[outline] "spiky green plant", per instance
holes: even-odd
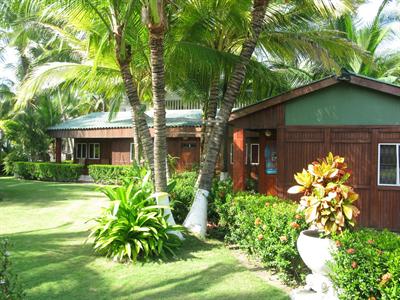
[[[174,250],[180,246],[182,242],[174,232],[184,232],[184,227],[177,225],[169,225],[167,221],[169,215],[163,216],[163,210],[168,207],[156,205],[155,197],[152,197],[152,185],[149,179],[151,173],[148,172],[141,183],[132,183],[127,186],[117,187],[104,187],[100,189],[111,201],[109,207],[105,208],[101,216],[95,219],[96,224],[92,229],[89,237],[94,237],[94,250],[98,253],[114,259],[121,262],[135,262],[141,258],[146,260],[152,257],[160,257],[164,258],[168,255],[175,256]]]

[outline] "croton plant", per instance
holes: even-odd
[[[345,184],[350,176],[345,159],[339,156],[335,156],[330,152],[326,158],[315,161],[308,165],[308,169],[294,175],[295,179],[298,184],[289,189],[287,193],[294,194],[303,193],[300,202],[299,209],[304,210],[306,222],[317,227],[327,235],[334,233],[341,233],[346,227],[355,226],[355,218],[359,215],[359,211],[354,203],[359,197],[352,187]]]

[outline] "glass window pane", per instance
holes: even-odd
[[[86,158],[87,156],[87,145],[86,144],[82,144],[82,158]]]
[[[258,164],[259,162],[259,145],[257,144],[252,144],[251,147],[251,163],[254,164]]]
[[[95,144],[95,158],[98,159],[100,158],[100,144]]]
[[[396,152],[397,145],[380,145],[380,173],[379,184],[397,184],[397,156]]]

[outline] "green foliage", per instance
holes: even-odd
[[[177,223],[183,223],[189,211],[194,199],[195,193],[195,186],[198,175],[198,173],[194,171],[186,171],[188,172],[176,173],[172,178],[173,183],[174,181],[173,187],[170,191],[171,205],[174,217]],[[208,222],[217,224],[219,217],[216,211],[216,207],[215,202],[224,203],[226,198],[233,193],[232,180],[221,181],[215,178],[213,184],[208,200]]]
[[[6,175],[10,175],[14,173],[14,165],[16,162],[20,162],[27,161],[28,159],[28,157],[24,154],[19,151],[13,151],[4,157],[3,163],[4,167],[4,172]]]
[[[45,181],[49,181],[70,182],[77,181],[82,173],[83,166],[78,164],[64,164],[52,163],[30,162],[15,162],[13,169],[15,177],[19,178],[28,179],[32,179]]]
[[[168,224],[167,220],[168,216],[163,216],[163,211],[164,207],[156,205],[156,201],[152,195],[152,185],[149,181],[150,173],[149,171],[140,184],[132,182],[128,186],[116,187],[104,187],[100,189],[110,200],[110,206],[104,210],[101,216],[95,219],[97,224],[92,230],[90,236],[94,236],[94,250],[99,253],[120,262],[127,261],[135,262],[139,258],[161,257],[165,258],[167,254],[175,255],[173,250],[181,245],[181,241],[172,231],[184,232],[184,228],[178,225],[172,226]]]
[[[334,283],[340,292],[340,299],[400,299],[400,235],[387,231],[380,231],[369,229],[364,229],[355,232],[345,231],[340,235],[334,236],[338,251],[333,255],[334,261],[331,266],[332,272],[331,276]]]
[[[103,165],[97,164],[99,165],[88,165],[89,174],[93,179],[97,183],[108,185],[120,185],[127,181],[128,183],[132,180],[138,179],[143,177],[147,173],[147,168],[135,164],[131,165]]]
[[[240,193],[232,197],[227,197],[225,203],[217,202],[217,211],[220,216],[220,226],[226,227],[227,233],[225,238],[227,242],[238,245],[242,249],[260,259],[263,264],[268,268],[278,272],[283,280],[289,284],[301,283],[308,272],[297,251],[296,242],[301,230],[307,229],[307,225],[302,215],[296,213],[297,205],[290,201],[286,201],[278,198],[256,194]]]
[[[293,194],[302,193],[302,195],[299,208],[305,211],[306,222],[316,226],[328,235],[332,233],[340,232],[346,228],[355,225],[355,220],[360,211],[352,204],[358,200],[358,194],[354,192],[353,188],[345,184],[351,175],[347,170],[347,166],[343,157],[335,156],[331,153],[324,159],[319,159],[308,165],[308,170],[303,169],[303,171],[294,175],[295,179],[298,184],[290,188],[287,192]]]
[[[3,239],[5,240],[0,241],[0,299],[10,300],[14,300],[23,299],[25,295],[16,275],[12,273],[11,267],[12,265],[10,260],[9,243],[7,239]]]

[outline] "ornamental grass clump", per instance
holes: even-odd
[[[308,169],[296,174],[295,179],[298,184],[289,189],[288,193],[294,194],[303,193],[300,202],[299,209],[304,211],[306,222],[311,225],[315,226],[319,229],[324,231],[325,235],[329,235],[335,233],[340,233],[346,228],[355,226],[355,218],[359,215],[359,211],[354,203],[359,197],[352,187],[346,184],[350,176],[350,172],[347,169],[347,165],[344,158],[339,156],[335,156],[330,152],[327,157],[323,159],[319,159],[308,165]]]
[[[89,237],[94,237],[94,251],[111,258],[116,261],[123,262],[134,262],[141,258],[146,260],[152,257],[159,257],[166,258],[167,255],[175,256],[174,250],[183,244],[175,232],[184,232],[184,227],[177,225],[170,225],[167,220],[169,215],[164,215],[164,211],[167,207],[156,205],[156,201],[152,194],[152,185],[150,181],[150,171],[145,177],[142,182],[133,182],[126,186],[118,187],[104,187],[100,189],[111,201],[109,207],[105,208],[101,216],[95,219],[96,224],[92,229]]]

